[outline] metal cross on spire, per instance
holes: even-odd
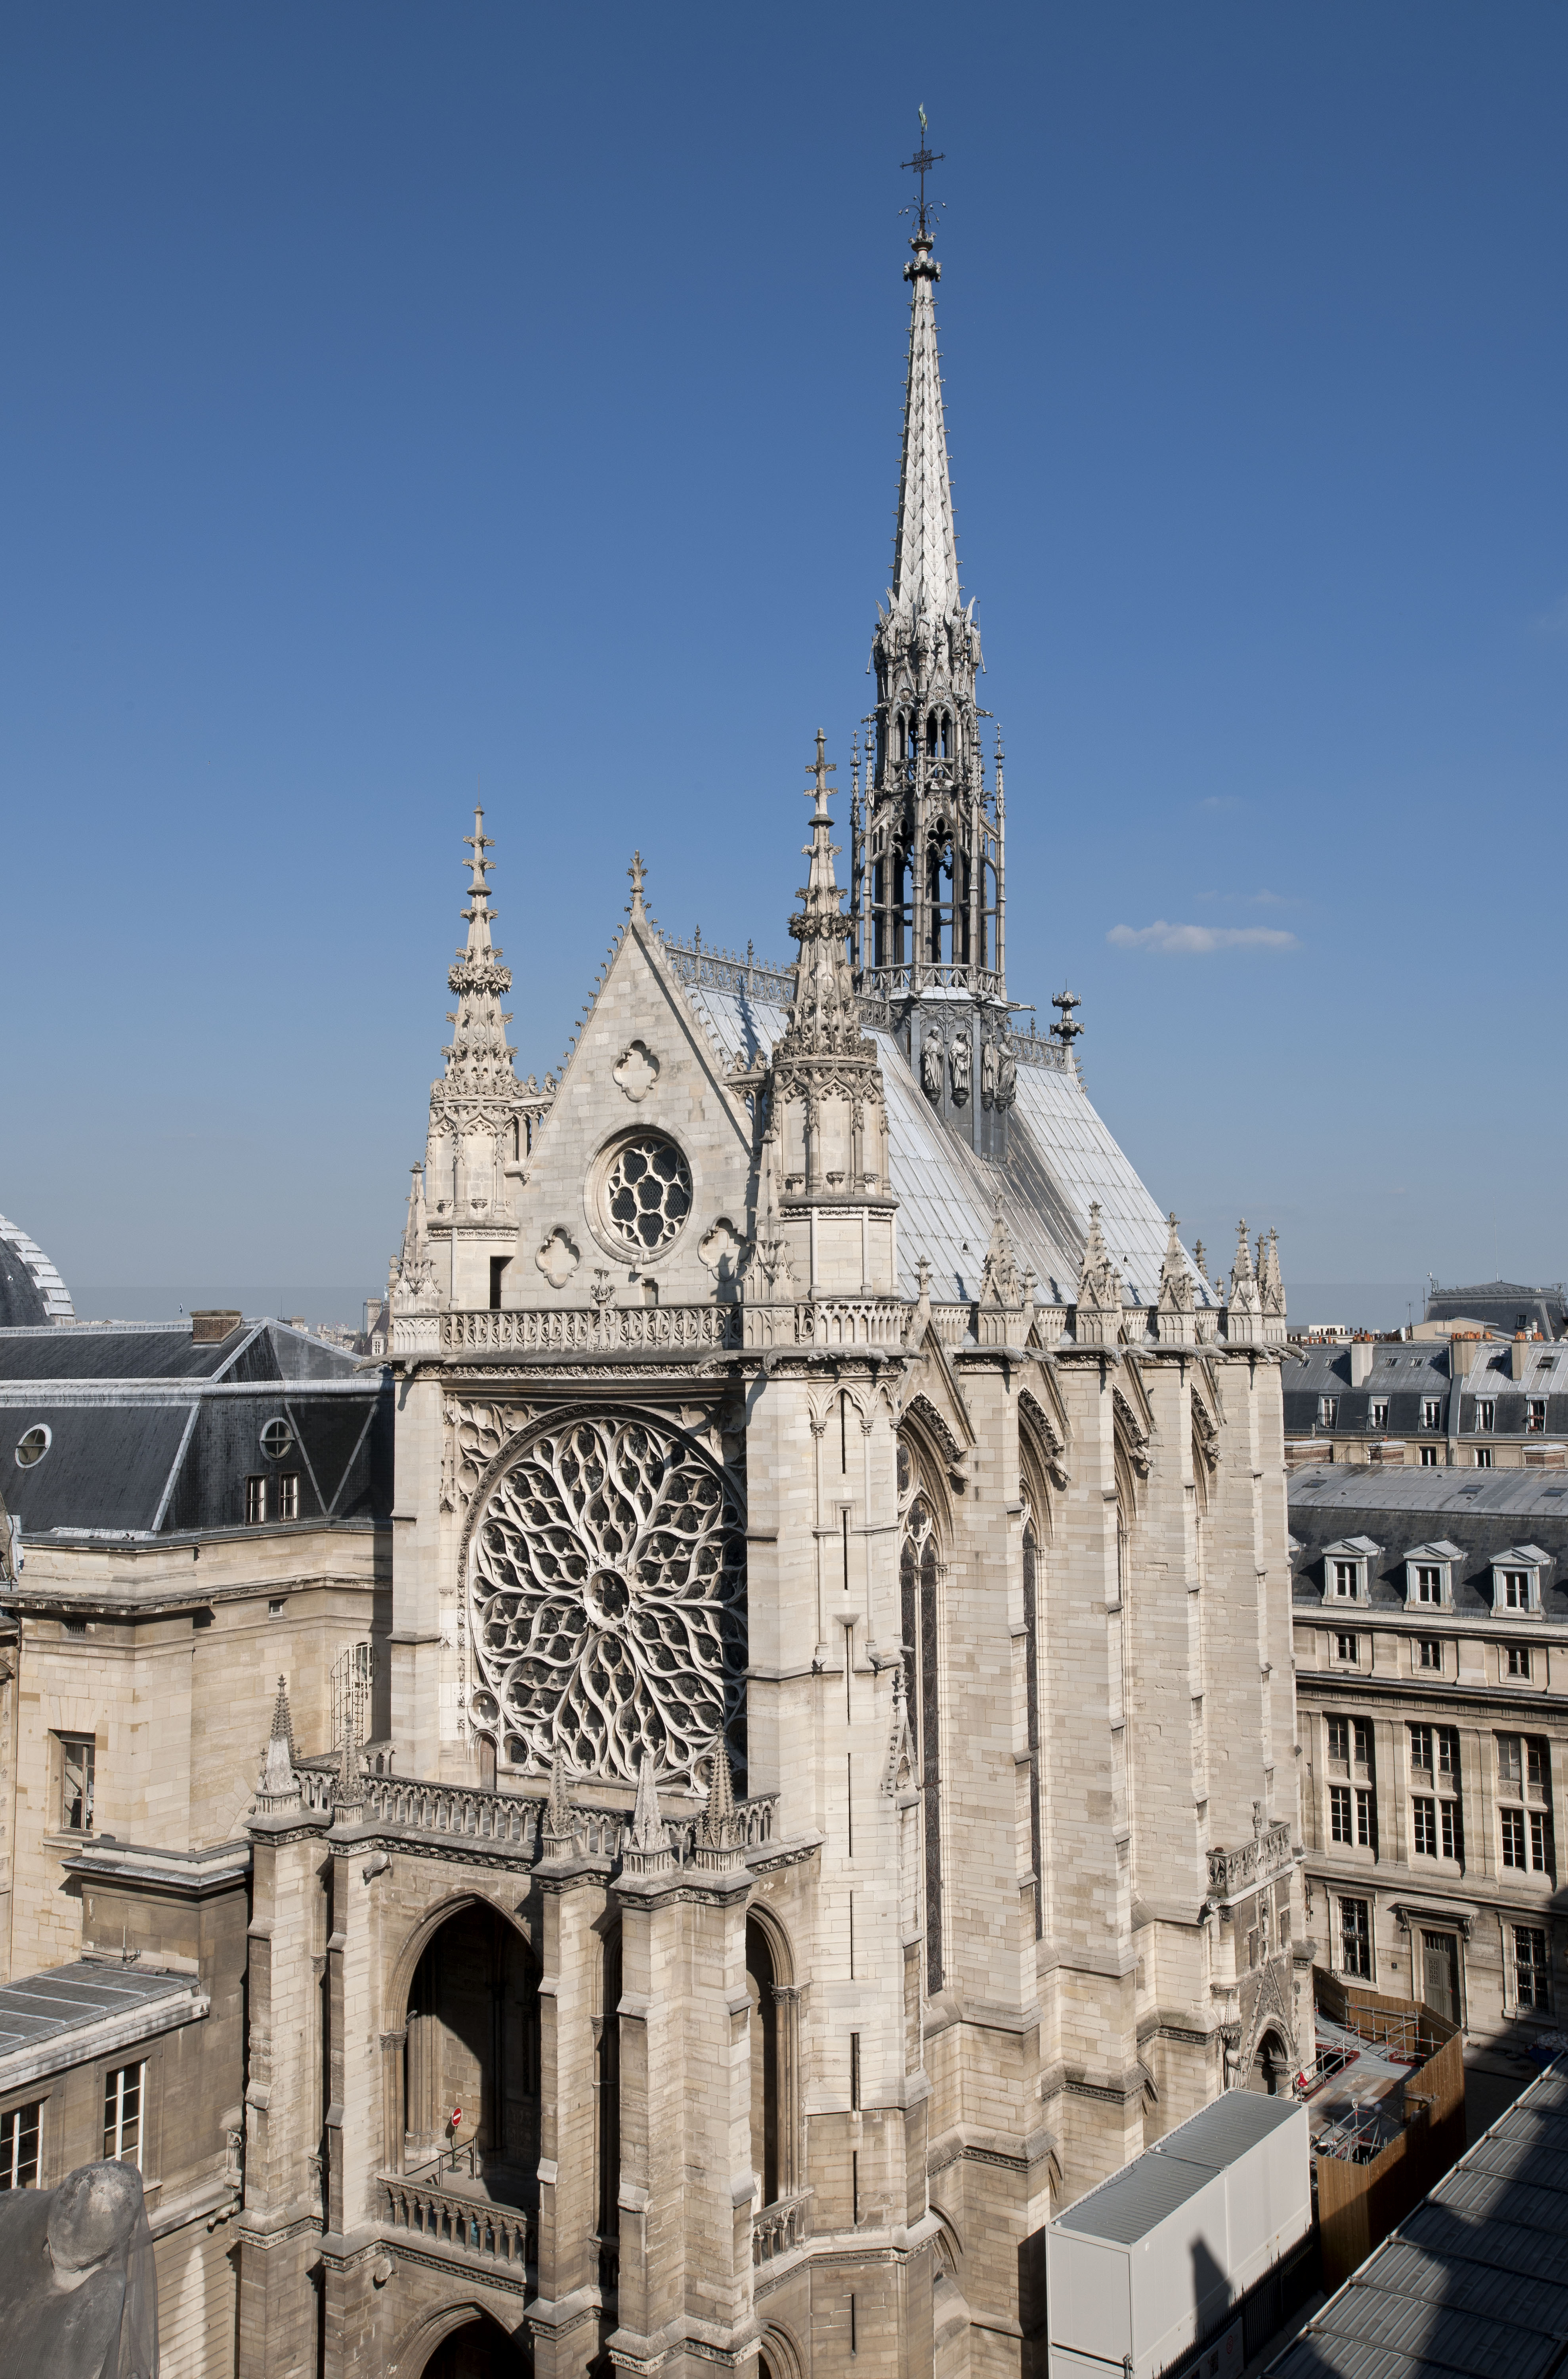
[[[945,161],[945,152],[931,152],[927,138],[928,128],[926,114],[923,103],[919,109],[921,140],[915,155],[909,160],[901,161],[901,170],[913,170],[919,175],[919,193],[918,211],[920,234],[925,235],[928,228],[928,207],[925,191],[925,176],[936,163]]]

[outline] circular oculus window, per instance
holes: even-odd
[[[270,1461],[282,1461],[293,1448],[294,1435],[291,1426],[285,1419],[278,1417],[270,1419],[264,1424],[259,1433],[259,1444],[264,1455]]]
[[[600,1192],[601,1217],[609,1236],[632,1253],[645,1257],[657,1253],[672,1242],[691,1214],[694,1185],[688,1162],[674,1141],[658,1133],[641,1133],[626,1140],[617,1148],[604,1174]]]
[[[24,1468],[32,1467],[43,1458],[52,1442],[52,1431],[47,1425],[38,1424],[27,1429],[15,1447],[15,1460],[18,1466]]]

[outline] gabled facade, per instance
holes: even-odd
[[[912,245],[912,301],[898,574],[875,626],[876,725],[850,790],[851,884],[839,888],[826,747],[807,769],[811,843],[788,970],[670,942],[647,915],[642,873],[563,1069],[523,1093],[506,1045],[479,836],[454,1047],[482,1047],[485,1081],[442,1079],[387,1309],[398,1443],[390,1680],[370,1747],[345,1734],[332,1775],[302,1763],[280,1713],[257,1803],[241,2366],[250,2379],[310,2371],[418,2373],[461,2349],[464,2372],[1043,2373],[1044,2222],[1225,2086],[1276,2087],[1308,2048],[1280,1384],[1285,1315],[1273,1242],[1240,1237],[1229,1289],[1210,1284],[1091,1105],[1074,1061],[1072,1006],[1053,1037],[1024,1031],[1006,989],[1002,784],[978,746],[977,630],[959,590],[936,360],[932,242],[923,215]]]

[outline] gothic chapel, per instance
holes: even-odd
[[[1044,2373],[1043,2224],[1224,2088],[1273,2089],[1310,2041],[1309,1944],[1303,1937],[1280,1379],[1285,1315],[1274,1240],[1239,1236],[1229,1282],[1211,1286],[1091,1105],[1075,1061],[1073,1000],[1044,1036],[1007,996],[1003,753],[983,748],[978,626],[959,584],[934,305],[940,269],[924,208],[910,245],[911,321],[895,576],[873,631],[875,708],[850,767],[848,883],[838,881],[831,767],[818,736],[794,963],[778,970],[661,934],[633,860],[630,906],[560,1075],[517,1079],[478,818],[453,1025],[383,1320],[397,1419],[392,1576],[366,1738],[296,1747],[283,1690],[254,1810],[246,2199],[240,2228],[242,2379],[537,2371],[544,2378]]]

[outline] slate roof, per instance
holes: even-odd
[[[933,1266],[932,1296],[938,1303],[978,1298],[997,1189],[1019,1260],[1035,1270],[1043,1299],[1075,1303],[1092,1200],[1101,1202],[1102,1228],[1131,1303],[1155,1303],[1168,1228],[1165,1219],[1071,1071],[1021,1059],[1006,1167],[984,1162],[929,1105],[891,1033],[873,1031],[887,1093],[892,1186],[899,1201],[898,1238],[901,1292],[913,1298],[923,1255]],[[718,1049],[742,1067],[770,1051],[784,1033],[789,1015],[783,1004],[710,983],[685,980],[686,994]],[[1199,1302],[1214,1301],[1197,1285]]]
[[[162,2002],[188,2001],[196,1986],[192,1975],[151,1971],[136,1966],[81,1962],[45,1972],[0,1987],[0,2059],[54,2036],[66,2035],[117,2014],[158,2008]]]
[[[298,1473],[300,1524],[384,1520],[392,1502],[392,1429],[390,1384],[345,1351],[279,1322],[249,1322],[217,1345],[194,1342],[188,1323],[0,1330],[0,1493],[27,1540],[47,1534],[143,1540],[244,1525],[244,1479],[273,1468]],[[270,1419],[287,1421],[293,1448],[274,1466],[261,1450],[260,1432]],[[40,1426],[49,1433],[45,1455],[25,1467],[15,1458],[24,1435]]]
[[[1265,2379],[1538,2379],[1560,2369],[1568,2333],[1568,2264],[1562,2243],[1568,2228],[1568,2067],[1562,2059],[1526,2091],[1269,2366]]]
[[[49,1325],[75,1318],[70,1296],[54,1264],[22,1228],[0,1214],[0,1327]]]
[[[1542,1611],[1550,1617],[1568,1617],[1568,1479],[1562,1475],[1515,1469],[1405,1468],[1385,1471],[1369,1465],[1333,1464],[1294,1473],[1288,1482],[1295,1602],[1316,1607],[1324,1600],[1323,1558],[1331,1544],[1364,1535],[1381,1550],[1369,1566],[1371,1609],[1395,1609],[1405,1605],[1405,1563],[1436,1539],[1448,1540],[1461,1550],[1453,1573],[1453,1613],[1478,1615],[1491,1612],[1491,1563],[1527,1541],[1551,1557],[1541,1577]]]
[[[1441,1400],[1441,1431],[1461,1435],[1477,1433],[1477,1398],[1490,1399],[1496,1407],[1489,1434],[1526,1433],[1530,1401],[1546,1400],[1545,1435],[1568,1437],[1568,1340],[1532,1345],[1527,1351],[1524,1378],[1513,1381],[1511,1346],[1492,1341],[1375,1341],[1369,1377],[1358,1386],[1352,1385],[1350,1346],[1315,1344],[1299,1349],[1299,1360],[1286,1363],[1282,1375],[1285,1435],[1306,1435],[1317,1427],[1320,1399],[1336,1397],[1335,1433],[1372,1429],[1369,1408],[1373,1399],[1389,1404],[1388,1419],[1373,1433],[1396,1436],[1424,1433],[1421,1406],[1427,1398]],[[1460,1399],[1457,1416],[1453,1415],[1451,1400],[1456,1385]],[[1462,1368],[1456,1382],[1450,1368],[1456,1355]]]
[[[1562,1337],[1568,1323],[1568,1307],[1561,1283],[1546,1288],[1496,1280],[1465,1286],[1435,1289],[1429,1297],[1424,1318],[1429,1321],[1476,1320],[1511,1335],[1518,1329],[1538,1329],[1546,1337]]]

